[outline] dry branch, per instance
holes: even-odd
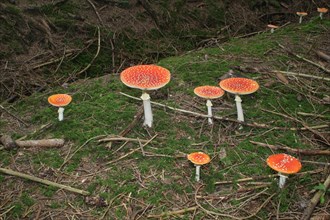
[[[139,142],[143,142],[145,143],[149,141],[147,140],[135,138],[127,138],[119,136],[115,136],[113,137],[108,137],[98,140],[98,142],[105,142],[120,141],[126,141]]]
[[[323,185],[325,186],[325,192],[323,190],[319,190],[314,196],[311,200],[308,206],[305,210],[303,214],[301,219],[303,220],[307,220],[310,219],[311,216],[315,207],[319,202],[321,197],[327,190],[329,188],[330,182],[330,175],[329,175]]]
[[[277,177],[279,175],[277,174],[271,174],[273,175],[268,175],[252,177],[244,178],[235,180],[223,181],[219,181],[214,183],[215,185],[226,184],[238,183],[245,182],[254,181],[269,178]],[[319,169],[317,170],[309,171],[297,173],[291,175],[298,175],[315,174],[320,173],[324,171],[323,169]]]
[[[20,118],[9,111],[4,107],[1,105],[0,104],[0,109],[5,112],[12,117],[16,119],[27,127],[30,125],[28,124],[21,119]]]
[[[35,147],[44,147],[48,148],[55,147],[61,147],[63,146],[65,142],[64,139],[52,139],[32,140],[28,140],[22,141],[18,140],[14,141],[9,135],[3,135],[0,139],[0,141],[4,146],[5,149],[12,149],[18,147],[26,148]]]
[[[163,212],[159,214],[152,215],[148,215],[147,218],[161,218],[165,216],[178,215],[183,214],[187,212],[195,211],[198,207],[199,206],[195,206],[187,208],[186,208],[174,211]]]
[[[59,188],[65,190],[83,195],[89,195],[90,193],[86,191],[78,189],[65,185],[57,183],[47,180],[42,179],[34,176],[22,173],[8,169],[4,168],[0,168],[0,172],[10,175],[19,177],[30,180],[36,182],[51,186]]]
[[[264,124],[260,124],[255,122],[253,123],[248,123],[229,118],[218,116],[212,116],[213,119],[219,120],[228,121],[240,124],[251,127],[261,128],[277,130],[290,130],[294,131],[303,130],[315,129],[326,128],[330,126],[328,125],[322,125],[312,126],[297,128],[274,127]],[[170,106],[163,104],[151,101],[152,104],[166,108],[176,111],[185,113],[193,115],[197,117],[207,118],[211,117],[210,116],[203,114],[198,113]],[[120,94],[132,99],[141,101],[141,99],[133,96],[131,96],[125,93],[120,92]]]
[[[327,54],[321,51],[315,51],[318,56],[324,60],[328,61],[329,63],[330,61],[330,55]]]
[[[259,142],[251,141],[249,142],[251,143],[259,146],[266,147],[270,148],[274,150],[284,150],[293,153],[301,154],[306,155],[330,155],[330,151],[326,150],[312,150],[296,149],[285,146],[277,146],[269,144]]]
[[[330,81],[330,78],[323,77],[319,76],[310,75],[301,73],[297,73],[293,72],[283,71],[276,70],[271,72],[276,73],[280,73],[293,76],[299,76],[309,78],[317,79],[326,81]]]
[[[116,162],[130,155],[144,147],[149,144],[152,140],[158,136],[158,134],[155,135],[143,145],[138,147],[138,148],[132,150],[126,154],[114,160],[107,162],[106,165],[108,165]]]
[[[92,7],[93,7],[95,14],[96,14],[101,25],[104,26],[104,23],[101,17],[98,12],[96,7],[92,1],[88,0],[87,0]]]
[[[300,59],[317,67],[320,69],[321,69],[325,72],[330,73],[330,70],[326,68],[325,67],[318,64],[301,56],[287,49],[287,48],[280,44],[278,44],[279,46],[280,47],[287,52],[292,55]]]

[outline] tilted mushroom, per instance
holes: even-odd
[[[153,118],[149,93],[148,95],[147,90],[155,90],[160,88],[166,85],[170,80],[171,73],[165,68],[155,65],[137,65],[128,68],[121,72],[120,77],[121,81],[127,86],[133,88],[142,89],[142,94],[141,99],[143,100],[144,110],[144,125],[148,125],[147,126],[152,128]]]
[[[197,182],[200,181],[200,166],[206,164],[210,162],[210,157],[206,154],[202,152],[195,152],[188,155],[187,156],[188,160],[190,160],[196,167],[196,174],[195,178]]]
[[[276,171],[278,171],[280,176],[279,181],[279,188],[283,188],[286,180],[288,178],[285,174],[293,174],[299,172],[302,166],[299,160],[294,157],[287,154],[281,153],[283,154],[276,154],[272,155],[267,158],[267,165]]]
[[[272,24],[268,24],[267,27],[270,28],[272,34],[273,32],[274,34],[274,30],[280,27]]]
[[[219,84],[222,89],[230,93],[235,94],[235,98],[237,110],[237,114],[238,116],[237,120],[244,122],[244,118],[243,111],[241,103],[242,101],[239,95],[244,95],[253,93],[259,89],[259,86],[257,82],[253,80],[245,78],[233,77],[235,78],[229,78],[222,80]]]
[[[323,14],[327,13],[328,11],[328,9],[326,8],[317,8],[317,10],[320,14],[319,15],[320,19],[323,19]]]
[[[299,24],[303,23],[302,22],[303,17],[308,15],[308,13],[306,12],[296,12],[296,13],[299,17]]]
[[[70,95],[66,94],[55,94],[48,97],[48,102],[52,105],[56,107],[59,107],[58,112],[59,115],[58,116],[59,121],[62,121],[64,118],[63,114],[64,112],[64,106],[66,106],[72,101],[72,97]]]
[[[213,124],[212,118],[212,107],[213,105],[210,99],[214,99],[222,97],[224,95],[224,91],[219,87],[213,86],[199,86],[194,89],[194,93],[199,97],[207,99],[206,105],[208,109],[208,116],[209,116],[208,120],[209,124]]]

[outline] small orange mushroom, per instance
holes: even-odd
[[[62,121],[64,119],[63,112],[64,114],[64,109],[63,107],[68,105],[72,100],[72,97],[70,95],[66,94],[55,94],[48,97],[48,102],[52,105],[56,107],[59,107],[58,111],[59,115],[58,117],[59,121]]]
[[[273,32],[274,34],[274,30],[280,27],[272,24],[268,24],[267,27],[270,28],[272,34]]]
[[[299,17],[299,24],[303,23],[302,22],[303,17],[308,15],[308,13],[306,12],[296,12],[296,13]]]
[[[280,176],[279,183],[279,187],[283,189],[287,176],[283,174],[293,174],[299,172],[302,167],[302,166],[299,160],[294,157],[287,154],[281,153],[283,154],[276,154],[272,155],[267,158],[267,165],[276,171],[278,171]]]
[[[142,94],[141,98],[143,101],[144,109],[144,113],[145,119],[144,124],[152,128],[153,119],[149,93],[148,95],[147,90],[155,90],[160,88],[164,86],[169,83],[171,74],[168,69],[155,65],[138,65],[136,66],[130,67],[121,72],[120,77],[121,81],[127,86],[133,88],[142,89]]]
[[[222,80],[219,84],[222,89],[230,93],[235,94],[236,107],[237,107],[238,120],[244,122],[244,118],[243,111],[241,103],[242,101],[239,95],[243,95],[250,94],[258,90],[259,89],[259,85],[256,81],[246,78],[232,77],[234,78],[229,78]]]
[[[323,19],[323,14],[327,13],[328,11],[328,9],[326,8],[317,8],[317,10],[320,14],[319,13],[320,19]]]
[[[195,178],[197,182],[200,181],[200,166],[206,164],[210,162],[210,156],[202,152],[195,152],[188,155],[187,154],[187,159],[191,161],[196,167],[196,174]]]
[[[208,120],[209,124],[213,124],[212,118],[212,109],[213,103],[212,105],[211,99],[214,99],[222,97],[224,95],[224,91],[219,87],[215,86],[199,86],[194,89],[194,93],[199,97],[207,99],[206,105],[208,109],[208,116],[209,116]]]

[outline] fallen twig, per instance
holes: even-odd
[[[92,7],[93,7],[94,11],[97,16],[99,21],[100,21],[101,25],[104,26],[104,25],[103,21],[96,8],[92,1],[88,0],[87,0]]]
[[[142,116],[144,112],[143,108],[141,106],[140,108],[134,117],[134,119],[124,130],[119,133],[120,136],[126,136],[137,123],[142,117]]]
[[[268,175],[252,177],[244,178],[235,180],[223,181],[219,181],[214,183],[215,185],[226,184],[239,183],[243,182],[254,181],[262,179],[277,177],[280,174],[271,174],[273,175]],[[298,175],[315,174],[320,173],[324,171],[323,169],[319,169],[317,170],[309,171],[297,173],[295,174],[290,174],[293,175]]]
[[[216,212],[214,211],[208,210],[205,208],[198,202],[197,197],[198,192],[202,185],[196,189],[195,196],[195,202],[199,208],[201,208],[205,213],[218,216],[227,217],[231,219],[241,220],[246,219],[252,218],[254,216],[267,204],[276,193],[273,194],[266,199],[256,211],[248,216],[244,217],[237,217],[229,214]],[[264,193],[264,192],[269,189],[267,188],[258,193],[260,194]]]
[[[311,216],[315,207],[319,202],[320,201],[320,197],[326,192],[329,187],[330,183],[330,176],[329,174],[326,180],[323,185],[324,185],[324,190],[326,191],[320,190],[313,196],[313,197],[310,202],[308,206],[305,210],[301,218],[302,220],[306,220],[310,219]]]
[[[63,56],[59,58],[52,59],[49,61],[42,63],[36,65],[32,67],[32,70],[40,68],[44,66],[59,62],[62,62],[60,61],[64,59],[62,58],[68,57],[74,54],[72,53],[74,52],[70,52],[68,53]]]
[[[251,141],[249,142],[251,143],[260,146],[264,147],[268,147],[274,150],[285,150],[289,152],[294,153],[306,155],[330,155],[330,151],[326,150],[312,150],[296,149],[285,146],[277,146],[269,144],[259,142]]]
[[[20,118],[9,111],[1,105],[0,104],[0,109],[1,109],[5,112],[12,117],[16,119],[27,127],[30,125],[28,124],[21,119]]]
[[[330,73],[330,70],[326,68],[325,67],[318,64],[299,55],[289,50],[285,47],[282,45],[278,43],[279,47],[280,47],[290,54],[306,62],[311,64],[328,73]]]
[[[186,208],[178,210],[172,211],[163,212],[159,214],[156,214],[152,215],[152,214],[147,216],[147,218],[161,218],[165,216],[170,216],[183,214],[187,212],[195,211],[198,207],[199,206],[194,206],[192,207]]]
[[[100,136],[96,136],[89,139],[74,151],[70,156],[68,155],[64,160],[64,161],[60,167],[59,170],[61,170],[68,161],[83,147],[89,143],[91,141],[95,139],[101,138],[107,136],[105,135],[98,135]]]
[[[37,147],[59,147],[63,146],[65,142],[64,139],[52,139],[32,140],[27,140],[23,141],[19,140],[14,141],[9,135],[4,135],[0,138],[0,142],[4,145],[4,148],[8,150],[16,148],[17,146],[20,147],[24,148]]]
[[[330,55],[327,54],[321,51],[315,51],[315,52],[318,56],[324,60],[326,60],[326,61],[330,62]]]
[[[149,141],[147,140],[135,138],[129,138],[118,136],[111,137],[110,135],[110,137],[106,137],[99,140],[97,141],[100,142],[105,142],[120,141],[126,141],[139,142],[143,142],[145,143]]]
[[[264,124],[260,124],[255,122],[253,123],[248,123],[229,118],[218,116],[212,116],[213,119],[227,121],[233,122],[247,126],[251,127],[262,128],[277,130],[290,130],[294,131],[303,130],[309,130],[305,127],[299,128],[290,128],[278,127],[274,127]],[[152,104],[166,108],[176,111],[190,114],[195,116],[197,117],[208,118],[211,116],[207,115],[198,113],[170,106],[163,104],[151,101]],[[309,129],[315,129],[326,128],[330,126],[328,125],[318,125],[316,126],[308,126]],[[120,94],[132,99],[141,101],[141,99],[133,96],[131,96],[125,93],[120,92]]]
[[[143,145],[138,147],[138,148],[132,150],[126,154],[114,160],[107,162],[106,165],[108,165],[116,162],[130,155],[139,150],[141,150],[141,146],[142,148],[144,147],[150,143],[153,139],[157,137],[158,134],[155,135]]]
[[[65,185],[57,183],[47,180],[42,179],[34,176],[22,173],[8,169],[4,168],[0,168],[0,172],[10,175],[19,177],[47,185],[52,186],[65,190],[83,195],[89,195],[90,193],[86,191],[78,189]]]
[[[275,70],[271,72],[276,73],[280,73],[288,75],[297,76],[299,76],[309,78],[317,79],[326,81],[330,81],[330,78],[325,77],[317,76],[307,74],[299,73],[285,71]]]

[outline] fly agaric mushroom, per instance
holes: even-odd
[[[287,176],[283,174],[293,174],[299,172],[302,166],[299,160],[294,157],[287,154],[281,153],[283,154],[276,154],[272,155],[267,158],[267,162],[268,166],[275,170],[279,172],[280,179],[279,180],[279,187],[283,189]]]
[[[317,10],[320,14],[319,15],[320,19],[323,19],[323,14],[327,13],[328,11],[328,9],[326,8],[317,8]]]
[[[237,114],[238,116],[237,120],[240,121],[244,122],[244,118],[243,111],[241,103],[242,101],[239,95],[243,95],[250,94],[258,90],[259,86],[257,82],[253,80],[245,78],[233,77],[235,78],[229,78],[222,80],[219,84],[222,89],[230,93],[235,94],[235,98],[237,110]]]
[[[70,95],[66,94],[55,94],[48,97],[48,102],[52,105],[56,107],[59,107],[58,112],[59,116],[58,117],[59,121],[62,121],[64,119],[63,112],[64,114],[64,109],[63,107],[67,105],[72,101],[72,97]]]
[[[206,154],[202,152],[196,152],[192,153],[187,156],[188,160],[190,160],[196,167],[196,174],[195,178],[197,182],[200,180],[200,166],[206,164],[210,162],[210,157]]]
[[[153,117],[151,107],[150,97],[146,90],[155,90],[160,88],[166,85],[170,80],[170,71],[165,68],[155,65],[135,65],[137,66],[130,67],[121,72],[120,77],[121,81],[127,86],[133,88],[137,88],[142,90],[142,94],[141,99],[143,100],[144,110],[144,124],[152,128]]]
[[[273,32],[274,34],[274,30],[280,27],[272,24],[268,24],[267,27],[270,28],[272,34]]]
[[[199,97],[207,99],[206,105],[208,109],[208,116],[209,116],[208,120],[209,124],[213,124],[212,118],[212,103],[210,99],[214,99],[222,97],[224,95],[224,91],[219,87],[213,86],[199,86],[194,89],[194,93]]]
[[[303,17],[308,15],[308,13],[304,12],[296,12],[296,13],[299,17],[299,24],[303,23],[302,22]]]

